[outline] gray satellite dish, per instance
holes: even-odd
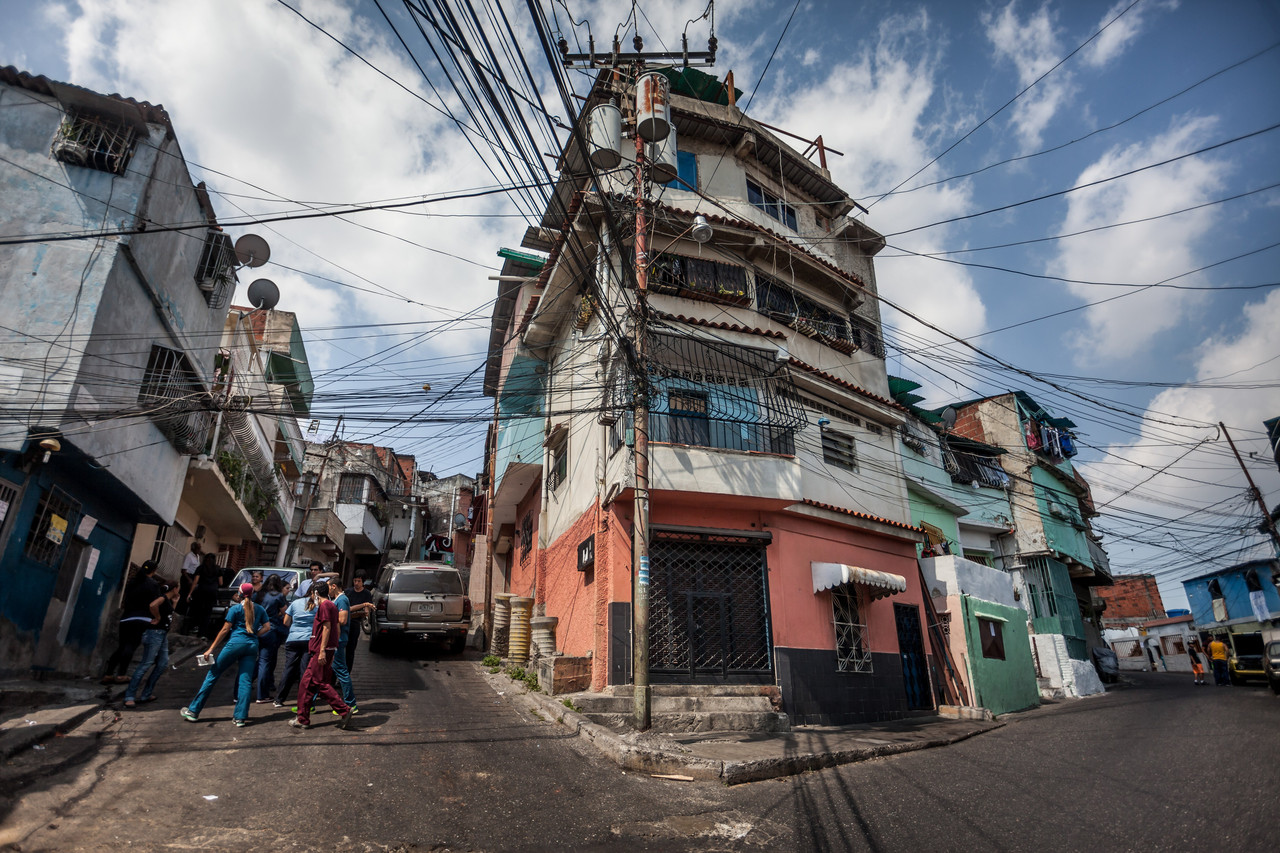
[[[454,517],[454,528],[466,528],[467,517],[464,513],[458,512]]]
[[[941,421],[948,432],[954,428],[957,418],[957,412],[953,407],[948,406],[940,413]]]
[[[239,264],[254,268],[262,266],[269,260],[270,254],[269,246],[263,238],[255,234],[247,234],[240,237],[234,244],[234,250]]]
[[[279,290],[276,284],[270,280],[264,278],[253,281],[250,285],[247,292],[248,299],[255,309],[264,310],[269,310],[275,307],[279,299]]]

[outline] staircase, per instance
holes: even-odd
[[[723,731],[746,732],[777,732],[790,730],[788,716],[775,708],[779,695],[778,687],[770,685],[652,685],[651,690],[651,731],[672,733]],[[615,731],[631,730],[634,726],[633,685],[618,685],[599,693],[592,692],[576,693],[563,696],[592,721]]]

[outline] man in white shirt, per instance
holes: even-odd
[[[323,564],[317,560],[311,560],[309,567],[310,577],[300,583],[297,592],[298,597],[304,597],[308,594],[313,583],[324,569]]]
[[[184,557],[180,579],[180,591],[178,612],[185,615],[188,597],[194,582],[194,576],[202,558],[202,549],[198,541],[192,541],[189,553]]]

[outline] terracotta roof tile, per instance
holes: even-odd
[[[789,360],[789,363],[805,371],[821,377],[826,380],[846,389],[875,401],[890,408],[905,412],[910,410],[893,400],[880,396],[810,365],[792,356]]]
[[[823,503],[808,499],[804,499],[801,503],[834,512],[851,516],[922,534],[926,533],[922,528],[901,522]]]
[[[660,319],[676,321],[699,326],[786,340],[786,334],[773,330],[767,330],[756,327],[750,328],[726,322],[714,322],[701,318],[681,316],[659,311],[652,311],[653,316]]]

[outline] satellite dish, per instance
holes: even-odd
[[[458,512],[454,517],[454,528],[466,528],[467,517],[464,513]]]
[[[269,244],[263,238],[255,234],[247,234],[240,237],[234,244],[234,250],[239,264],[254,268],[262,266],[269,260],[270,254]]]
[[[941,420],[948,432],[954,428],[957,418],[957,412],[953,407],[949,406],[940,413]]]
[[[248,299],[255,309],[269,310],[275,307],[279,299],[279,290],[276,284],[270,280],[264,278],[253,281],[250,285],[247,292]]]

